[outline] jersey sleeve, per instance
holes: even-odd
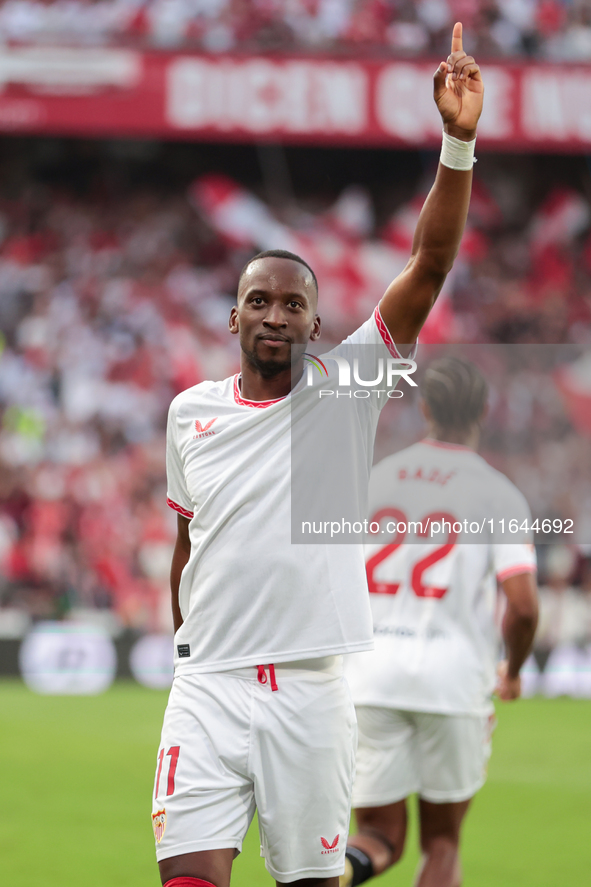
[[[379,346],[386,350],[381,352],[380,356],[388,355],[393,357],[403,359],[381,315],[378,304],[371,317],[330,353],[339,355],[347,350],[348,346],[363,345]],[[414,358],[417,348],[417,343],[415,343],[409,358]]]
[[[516,543],[514,544],[499,544],[493,546],[493,555],[494,567],[497,578],[500,582],[523,573],[535,573],[537,569],[537,559],[534,545],[529,543]]]
[[[359,374],[359,383],[361,387],[368,385],[369,396],[367,402],[380,409],[384,406],[388,399],[387,389],[395,389],[404,373],[410,385],[416,384],[408,379],[416,367],[414,363],[417,347],[416,342],[407,358],[401,355],[382,317],[377,305],[371,317],[342,342],[328,353],[321,355],[322,359],[345,358],[350,368],[357,367]],[[391,368],[391,358],[401,362],[400,367]],[[361,379],[374,380],[367,383],[361,383]],[[404,364],[408,360],[412,364]]]
[[[167,487],[167,504],[174,510],[188,519],[192,519],[194,514],[193,505],[186,486],[182,461],[177,442],[177,407],[174,400],[169,408],[167,428],[166,457]]]

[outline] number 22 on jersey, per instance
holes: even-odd
[[[413,564],[408,583],[418,598],[443,598],[447,591],[447,587],[438,587],[424,583],[424,574],[428,569],[449,556],[455,546],[459,534],[452,529],[458,519],[446,512],[432,512],[416,522],[416,535],[428,539],[431,522],[445,521],[449,526],[446,542],[435,546],[432,550]],[[403,543],[408,533],[408,518],[400,509],[386,507],[377,511],[371,519],[371,523],[376,523],[381,526],[383,521],[396,525],[394,540],[384,545],[368,559],[366,565],[369,593],[395,595],[400,587],[401,582],[387,582],[375,579],[375,573],[379,565],[391,556]]]

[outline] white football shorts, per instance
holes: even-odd
[[[370,706],[357,706],[359,738],[356,779],[353,791],[353,808],[381,806],[399,801],[414,793],[433,803],[453,803],[469,799],[482,787],[486,778],[486,770],[491,751],[491,740],[495,722],[494,715],[455,715],[399,710]]]
[[[165,715],[157,762],[152,815],[158,860],[190,852],[222,848],[240,848],[257,807],[262,855],[269,873],[278,881],[289,882],[304,878],[329,878],[343,873],[349,822],[357,736],[355,712],[343,673],[342,656],[275,665],[276,690],[272,690],[269,667],[261,677],[269,679],[260,684],[256,666],[219,673],[183,675],[175,677]]]

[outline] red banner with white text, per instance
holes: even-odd
[[[0,48],[0,131],[17,133],[202,139],[244,142],[277,140],[287,144],[309,144],[410,147],[436,146],[440,140],[441,123],[432,99],[432,75],[437,63],[429,62],[257,56],[210,56],[197,54],[145,52],[115,48],[19,47]],[[483,66],[486,87],[485,110],[479,126],[480,148],[566,152],[588,150],[591,145],[591,66],[492,64]]]

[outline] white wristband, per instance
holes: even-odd
[[[449,135],[443,130],[443,138],[440,159],[441,164],[453,170],[468,171],[472,169],[473,165],[476,161],[474,154],[476,139],[468,142],[463,141]]]

